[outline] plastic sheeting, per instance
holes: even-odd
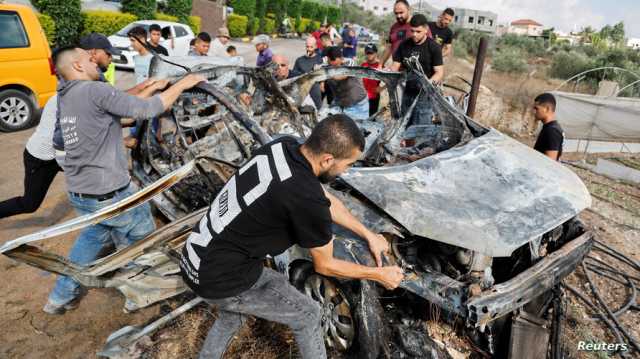
[[[640,99],[613,97],[605,97],[555,91],[553,93],[557,100],[556,117],[564,130],[566,138],[599,141],[628,142],[640,142]]]

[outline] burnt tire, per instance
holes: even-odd
[[[305,262],[294,267],[290,274],[291,283],[299,290],[318,302],[322,306],[325,341],[328,350],[336,350],[353,358],[374,359],[378,358],[386,343],[384,315],[383,309],[378,299],[378,294],[373,283],[366,281],[358,281],[340,282],[335,279],[320,275],[315,272],[310,262]]]
[[[37,120],[38,116],[36,108],[30,96],[22,91],[10,89],[11,90],[6,90],[0,91],[0,130],[6,132],[12,132],[22,130],[33,126]]]

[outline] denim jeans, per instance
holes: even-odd
[[[209,332],[199,355],[199,359],[217,359],[222,357],[234,335],[246,321],[247,314],[263,319],[288,325],[292,329],[303,359],[319,359],[326,358],[326,353],[321,326],[321,309],[319,304],[293,287],[282,274],[265,267],[257,282],[249,289],[236,296],[220,299],[205,299],[209,304],[218,308],[218,317]]]
[[[357,103],[350,107],[343,108],[338,106],[332,106],[329,111],[332,114],[343,113],[353,119],[359,119],[364,120],[369,117],[369,102],[367,96],[363,100]]]
[[[120,249],[141,240],[155,230],[155,225],[148,202],[115,217],[85,228],[81,232],[73,245],[69,254],[69,260],[78,265],[86,265],[96,260],[106,246],[113,243]],[[69,193],[70,202],[80,216],[92,213],[117,202],[131,195],[137,191],[137,187],[132,183],[127,188],[119,192],[110,199],[103,201],[91,198],[82,198],[76,195]],[[59,276],[53,289],[49,296],[49,302],[56,305],[63,305],[73,301],[80,293],[80,285],[75,279],[65,276]]]
[[[414,108],[409,121],[408,126],[417,125],[431,125],[434,113],[433,108],[433,103],[430,96],[429,96],[423,92],[419,96],[418,100]],[[405,93],[402,99],[401,111],[404,115],[411,106],[417,95]]]

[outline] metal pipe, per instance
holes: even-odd
[[[469,101],[467,109],[467,116],[472,118],[475,114],[476,104],[485,61],[486,53],[487,49],[488,41],[486,37],[481,37],[479,45],[476,60],[473,78],[471,92],[470,91]]]

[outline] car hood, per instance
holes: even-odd
[[[108,39],[112,45],[112,46],[122,48],[129,48],[131,44],[129,38],[116,35],[112,35],[108,37]]]
[[[340,176],[349,184],[368,198],[413,234],[464,248],[474,250],[493,257],[509,256],[517,248],[554,228],[576,215],[591,204],[591,198],[583,182],[569,169],[522,144],[492,129],[485,134],[462,145],[406,165],[380,168],[355,168]]]

